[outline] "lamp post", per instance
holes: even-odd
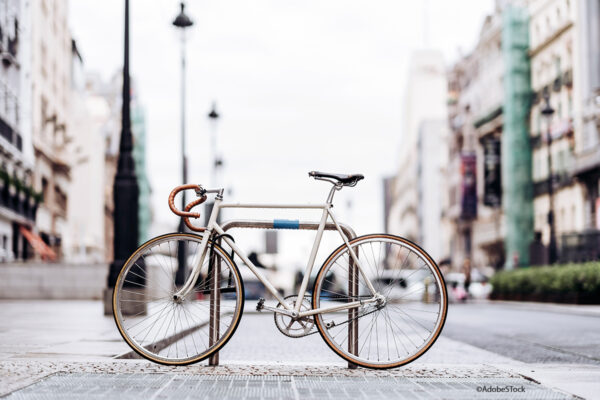
[[[557,259],[557,248],[555,228],[553,194],[554,188],[554,184],[552,166],[552,155],[551,151],[552,145],[552,139],[551,124],[554,111],[550,104],[550,97],[549,90],[544,90],[543,96],[544,98],[545,104],[541,111],[542,116],[547,120],[547,130],[548,172],[548,183],[549,209],[547,218],[550,229],[549,247],[548,256],[548,262],[551,264],[555,263]]]
[[[115,285],[119,273],[127,259],[138,246],[138,201],[139,191],[132,152],[133,144],[131,129],[130,108],[129,45],[129,1],[125,0],[124,54],[122,100],[122,122],[119,150],[118,164],[113,187],[114,211],[114,260],[109,266],[108,286],[104,296],[104,311],[106,315],[112,314],[112,289]],[[139,313],[139,307],[132,307],[129,311],[124,309],[123,312]],[[142,282],[131,282],[139,287]]]
[[[217,139],[217,125],[220,114],[216,110],[216,102],[213,102],[211,110],[207,116],[209,120],[211,139],[211,150],[213,158],[211,169],[211,186],[217,187],[218,183],[218,171],[222,164],[222,159],[218,156]],[[205,225],[207,224],[215,202],[210,202],[206,203],[205,210]],[[221,220],[222,214],[221,212],[218,217],[218,222]]]
[[[180,11],[172,23],[175,27],[181,30],[181,138],[182,160],[182,184],[187,184],[187,164],[185,128],[186,120],[185,105],[186,107],[186,84],[185,80],[186,76],[186,29],[192,26],[193,22],[185,13],[185,5],[182,1],[180,4]],[[186,249],[181,241],[178,247],[178,269],[176,275],[176,284],[183,285],[185,278],[185,271]],[[186,199],[185,190],[182,193],[182,204],[181,209],[184,210],[186,205]],[[179,224],[179,232],[184,232],[185,226],[182,217]]]
[[[218,171],[222,164],[222,160],[217,153],[217,124],[220,114],[216,110],[216,102],[212,102],[212,108],[208,116],[210,122],[211,136],[211,146],[213,155],[212,176],[212,180],[211,185],[215,186],[215,188],[218,183],[217,178]]]

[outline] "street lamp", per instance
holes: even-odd
[[[217,125],[220,114],[216,110],[216,102],[213,102],[211,110],[207,116],[209,120],[211,139],[211,150],[213,158],[211,169],[211,186],[217,187],[218,183],[218,171],[223,163],[218,154],[217,143]],[[214,203],[212,202],[206,203],[205,212],[206,214],[205,221],[207,225]],[[218,219],[220,220],[222,214],[219,214]]]
[[[133,142],[131,130],[130,109],[129,43],[129,1],[125,0],[124,54],[122,97],[121,129],[118,162],[113,188],[114,210],[114,261],[110,264],[107,289],[104,294],[104,315],[112,314],[112,290],[115,286],[118,275],[129,256],[134,252],[138,245],[138,200],[139,192],[132,151],[133,147]],[[131,306],[123,310],[124,313],[140,315],[145,309],[140,310],[139,303],[130,302]],[[128,282],[123,285],[138,287],[145,285],[145,278],[139,277],[140,282]]]
[[[187,28],[192,26],[193,22],[185,13],[185,5],[182,1],[180,4],[180,12],[173,21],[173,25],[177,28],[181,30],[181,138],[182,160],[182,184],[187,184],[187,164],[185,132],[185,102],[186,94],[185,90],[186,86],[185,80],[186,64],[186,54],[185,50],[186,34],[185,32]],[[176,275],[176,284],[183,285],[185,278],[185,271],[186,249],[181,241],[178,250],[178,269]],[[182,193],[182,205],[181,209],[184,210],[186,205],[186,199],[185,190]],[[182,217],[179,224],[179,232],[182,232],[186,229]]]
[[[552,155],[551,151],[552,143],[552,135],[551,124],[553,115],[555,111],[550,104],[550,94],[547,88],[544,91],[543,96],[545,104],[541,111],[542,116],[547,120],[547,135],[548,167],[548,189],[549,201],[548,222],[550,229],[549,247],[548,260],[551,265],[557,261],[557,248],[554,215],[554,205],[553,198],[554,184],[552,166]]]
[[[218,184],[217,180],[217,176],[218,170],[221,166],[222,162],[221,158],[217,155],[217,124],[220,114],[216,110],[216,102],[212,102],[212,108],[208,116],[210,122],[211,136],[211,147],[213,155],[212,176],[212,180],[211,185],[216,186]]]

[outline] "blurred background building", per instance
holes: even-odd
[[[31,67],[28,84],[26,90],[31,91],[31,108],[28,117],[32,123],[32,135],[35,159],[34,176],[34,188],[42,193],[43,200],[38,210],[36,221],[36,227],[41,238],[54,252],[53,258],[61,258],[63,254],[62,241],[68,233],[67,212],[69,201],[68,197],[71,174],[71,165],[72,159],[69,146],[73,139],[71,101],[74,62],[81,62],[81,58],[69,32],[67,20],[68,12],[68,2],[59,2],[36,1],[20,3],[26,4],[30,18],[31,38]]]
[[[434,186],[441,194],[447,189],[447,201],[443,201],[442,219],[450,229],[446,237],[434,238],[440,243],[448,242],[449,251],[439,253],[438,260],[448,259],[454,269],[460,269],[467,258],[479,267],[508,268],[557,262],[584,261],[598,258],[599,231],[598,210],[599,206],[598,108],[599,64],[599,4],[593,1],[532,0],[528,1],[496,1],[494,10],[484,21],[475,49],[447,69],[447,122],[449,134],[448,144],[439,140],[439,148],[448,151],[442,186]],[[427,186],[427,179],[415,180],[429,164],[423,152],[402,150],[399,173],[396,178],[388,219],[389,228],[420,242],[427,249],[438,249],[440,245],[429,243],[418,217],[427,215],[433,209],[426,196],[418,197],[413,192]],[[406,92],[408,106],[405,114],[407,129],[403,134],[403,147],[415,149],[410,144],[419,131],[409,121],[420,120],[419,99],[414,97],[412,87],[420,81],[411,77]],[[418,95],[438,93],[429,89],[420,91]],[[426,108],[427,112],[438,107],[434,103]],[[428,132],[420,131],[421,142]],[[430,137],[437,142],[433,132]]]
[[[97,76],[86,72],[82,55],[69,30],[69,3],[65,1],[37,1],[1,0],[0,5],[0,51],[2,62],[0,69],[0,151],[1,157],[0,182],[0,261],[53,261],[83,263],[105,262],[112,259],[112,189],[116,165],[120,127],[120,72],[108,83]],[[132,107],[133,119],[132,126],[136,144],[134,153],[140,188],[140,239],[147,240],[151,216],[149,204],[150,186],[145,170],[145,116],[142,104],[134,92]]]
[[[444,182],[440,175],[446,158],[447,144],[445,123],[446,115],[446,76],[442,53],[434,50],[421,50],[412,52],[404,97],[403,128],[398,172],[391,185],[392,200],[389,205],[388,231],[424,244],[433,257],[440,258],[442,249],[442,235],[439,228],[441,221],[441,207],[442,197],[438,194],[443,192]]]
[[[400,142],[396,161],[374,180],[382,183],[383,229],[417,242],[439,262],[459,271],[467,263],[486,272],[553,263],[580,262],[600,259],[600,6],[597,0],[496,0],[483,21],[470,50],[451,60],[429,43],[403,50],[409,54],[403,88],[381,81],[381,86],[398,97],[398,104],[378,104],[379,117],[375,118],[363,107],[356,107],[371,120],[359,129],[378,131],[380,143]],[[113,183],[117,165],[121,127],[121,68],[112,67],[103,77],[86,66],[86,49],[79,46],[70,30],[69,11],[73,4],[63,0],[0,0],[0,262],[99,264],[113,260],[114,220]],[[228,150],[228,176],[257,165],[259,160],[283,183],[288,172],[272,168],[272,159],[234,153],[256,145],[259,130],[234,134],[232,126],[264,125],[276,133],[288,129],[291,114],[302,120],[315,118],[314,131],[329,144],[340,144],[332,132],[351,119],[342,116],[327,120],[333,111],[312,99],[304,105],[314,111],[310,118],[297,105],[286,107],[279,97],[277,106],[242,100],[237,86],[233,96],[222,96],[232,116],[219,127],[220,146]],[[147,157],[161,151],[171,132],[149,137],[151,130],[169,119],[160,112],[172,106],[169,98],[151,108],[143,96],[152,90],[167,93],[173,85],[150,85],[141,79],[133,79],[131,108],[135,166],[139,189],[139,242],[148,240],[157,208],[153,211],[149,167],[173,169],[180,156],[162,157],[165,164]],[[204,110],[193,114],[190,123],[190,171],[208,181],[215,160],[220,158],[216,146],[209,145],[211,134],[216,144],[215,117],[209,127]],[[309,160],[289,161],[290,168],[327,160],[334,165],[359,166],[346,148],[335,160],[327,153],[310,152]],[[265,144],[299,147],[305,139],[299,128],[288,135],[265,136]],[[286,241],[270,238],[265,264],[273,265]],[[151,178],[162,198],[166,182],[180,183],[174,176],[158,177]],[[359,223],[370,218],[358,200],[353,216]],[[379,116],[398,114],[398,128],[381,122]],[[374,139],[348,135],[357,149]],[[263,193],[239,178],[235,192],[244,193],[244,184],[258,195]],[[197,86],[201,75],[193,70],[189,87]],[[339,93],[332,85],[324,101]],[[204,95],[222,99],[216,89]],[[264,88],[245,88],[245,96]],[[369,78],[365,88],[378,88]],[[286,97],[288,92],[276,92],[272,96]],[[332,46],[327,52],[336,63]],[[200,91],[190,90],[190,100]],[[352,91],[352,99],[363,96]],[[271,68],[285,68],[270,62]]]

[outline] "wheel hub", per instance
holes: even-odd
[[[387,302],[387,298],[379,293],[375,295],[376,305],[378,308],[382,308],[386,306]]]

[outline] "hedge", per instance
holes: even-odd
[[[547,301],[579,303],[591,303],[600,304],[600,262],[589,262],[581,264],[569,264],[554,266],[534,267],[508,271],[502,271],[495,274],[490,281],[493,286],[492,299]]]

